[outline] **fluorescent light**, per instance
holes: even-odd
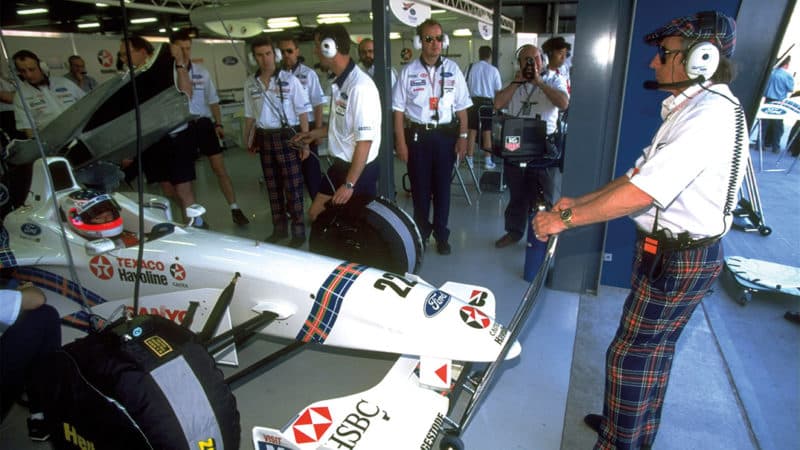
[[[101,3],[99,2],[94,4],[100,8],[104,8],[109,6],[109,5],[105,3]]]
[[[92,22],[88,23],[81,23],[76,26],[80,29],[91,28],[96,28],[100,27],[100,23],[98,22]]]
[[[181,28],[178,27],[172,27],[172,31],[177,31]]]
[[[401,39],[401,34],[398,32],[390,32],[389,36],[390,40],[394,40]]]
[[[158,19],[154,17],[144,17],[146,18],[141,18],[131,19],[130,22],[132,24],[139,24],[157,22]]]
[[[28,15],[46,13],[48,12],[48,9],[44,8],[34,8],[30,9],[25,9],[17,10],[17,14],[22,15]]]
[[[444,13],[447,11],[443,9],[431,9],[431,14],[439,14]]]
[[[166,32],[166,28],[159,28],[159,30],[157,30],[161,33],[165,33]]]
[[[271,29],[263,29],[262,32],[265,33],[273,33],[280,32],[284,31],[284,28],[275,28]]]
[[[463,29],[457,29],[452,32],[453,36],[463,37],[472,36],[472,32],[471,30],[466,28],[461,28]]]
[[[267,20],[267,27],[271,29],[280,28],[291,28],[300,27],[299,22],[297,16],[293,17],[286,17],[272,18]]]
[[[317,15],[316,22],[319,24],[347,23],[351,22],[349,13],[338,13],[334,14],[321,14]]]

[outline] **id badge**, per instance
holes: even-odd
[[[439,97],[430,97],[429,100],[429,108],[432,112],[438,110]]]
[[[530,102],[523,102],[520,114],[522,116],[526,116],[530,115],[531,111],[531,106],[532,106]]]

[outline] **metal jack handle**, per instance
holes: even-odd
[[[558,235],[552,235],[548,241],[544,260],[535,278],[529,285],[508,327],[509,336],[496,360],[489,365],[481,381],[477,386],[467,405],[457,430],[458,434],[462,433],[469,424],[474,413],[482,400],[485,393],[494,381],[495,373],[505,359],[510,349],[527,321],[529,315],[535,304],[548,272],[557,246]]]

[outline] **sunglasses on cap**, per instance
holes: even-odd
[[[660,60],[661,64],[665,64],[667,56],[671,54],[677,54],[682,52],[684,50],[680,49],[668,49],[661,45],[657,46],[657,50]]]
[[[443,42],[444,38],[444,35],[430,36],[432,35],[426,35],[423,40],[427,43],[431,43],[434,39],[439,42]]]
[[[287,48],[285,49],[280,49],[282,53],[290,55],[293,54],[295,50],[291,48]]]

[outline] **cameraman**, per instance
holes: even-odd
[[[569,102],[566,80],[556,71],[543,68],[540,50],[536,46],[528,44],[521,47],[516,53],[520,69],[516,72],[515,79],[506,87],[496,93],[494,104],[496,110],[508,108],[507,114],[511,116],[531,118],[540,117],[546,124],[547,135],[551,137],[557,130],[557,121],[559,109],[567,109]],[[495,248],[503,248],[518,242],[524,236],[530,209],[536,203],[538,192],[543,192],[546,200],[552,204],[560,197],[560,172],[557,167],[543,168],[529,167],[523,163],[512,163],[504,161],[504,171],[510,194],[509,202],[505,211],[505,234],[495,242]]]

